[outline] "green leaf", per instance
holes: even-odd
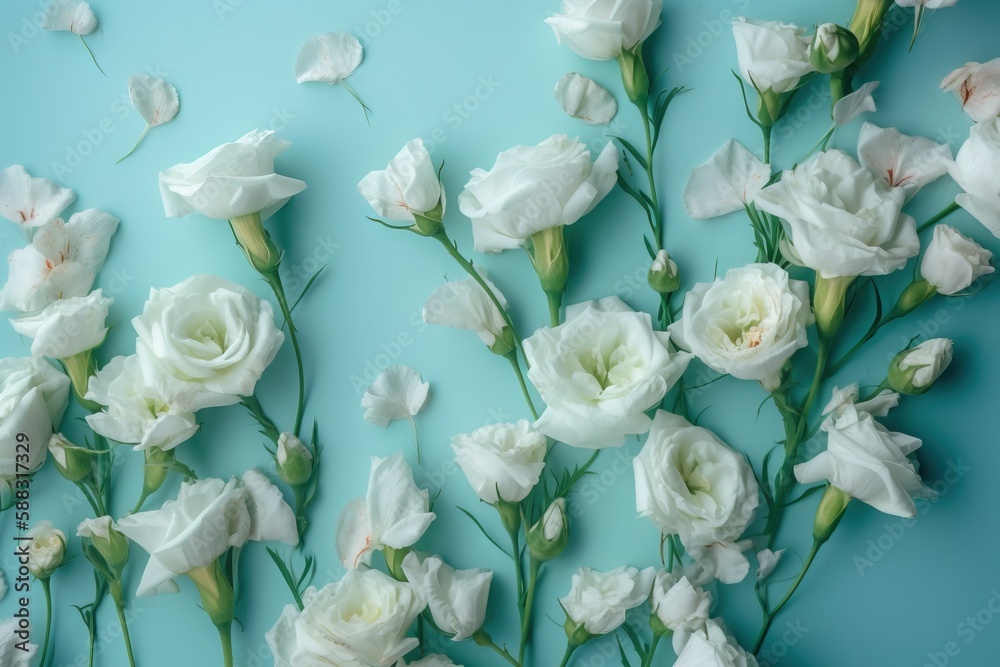
[[[652,243],[646,235],[643,235],[643,240],[646,248],[649,254],[651,259],[656,259],[657,253],[654,248]]]
[[[626,623],[621,626],[622,629],[630,639],[634,649],[639,657],[645,657],[649,649],[648,645],[643,642],[634,628],[630,624]]]
[[[621,137],[612,135],[612,138],[617,139],[628,152],[632,154],[632,155],[644,170],[648,170],[648,164],[644,155],[638,149],[625,139]]]
[[[743,99],[746,113],[748,117],[753,123],[759,127],[763,127],[759,120],[755,116],[750,109],[743,80],[737,72],[733,71],[733,74],[739,84]]]
[[[627,657],[623,646],[620,640],[620,636],[616,633],[615,635],[623,667],[631,667],[631,663],[629,661]]]
[[[672,100],[679,94],[685,91],[684,86],[678,86],[668,91],[666,90],[661,92],[657,99],[654,112],[653,125],[653,135],[651,144],[654,149],[657,146],[666,112]]]
[[[499,550],[513,560],[514,556],[496,541],[486,530],[477,518],[469,511],[459,506],[455,507],[471,519],[489,541]]]
[[[292,305],[289,312],[294,312],[297,305],[301,302],[322,272],[327,268],[328,264],[324,264],[310,277],[299,296]]]
[[[784,507],[789,507],[809,497],[819,491],[825,489],[826,485],[824,484],[820,484],[809,488],[804,491],[796,498],[785,503]]]

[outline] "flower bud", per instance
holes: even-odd
[[[507,356],[515,353],[516,347],[515,336],[513,330],[505,324],[501,330],[499,335],[495,337],[493,344],[489,346],[490,351],[500,356]]]
[[[990,264],[992,253],[948,225],[939,224],[934,227],[934,233],[931,241],[928,245],[920,264],[920,273],[923,278],[933,285],[938,293],[945,295],[952,295],[968,288],[972,283],[983,275],[993,273],[994,269]]]
[[[229,221],[238,244],[242,248],[247,259],[254,268],[261,274],[272,274],[276,272],[280,263],[282,254],[273,242],[263,225],[260,212],[247,215],[234,217]]]
[[[284,432],[278,437],[276,459],[278,476],[285,482],[294,487],[306,484],[312,476],[313,470],[313,454],[299,438],[288,432]]]
[[[813,300],[813,307],[815,315],[817,329],[821,338],[828,340],[832,339],[842,324],[845,312],[845,301],[846,291],[855,278],[851,277],[838,277],[827,279],[817,274]]]
[[[62,434],[56,433],[51,436],[48,446],[49,453],[54,461],[58,472],[65,478],[74,483],[82,481],[92,474],[94,451],[76,446],[65,438]]]
[[[235,618],[235,595],[231,584],[222,569],[219,561],[215,560],[209,565],[192,569],[185,573],[192,581],[198,590],[203,608],[216,627],[226,627]]]
[[[569,644],[574,647],[578,647],[589,641],[594,636],[586,630],[584,624],[578,623],[571,618],[567,616],[564,627]]]
[[[494,505],[500,514],[503,526],[508,533],[514,533],[519,531],[522,523],[520,509],[520,504],[500,500]]]
[[[850,31],[833,23],[824,23],[819,26],[812,42],[809,53],[810,62],[817,71],[828,74],[841,71],[853,63],[859,55],[860,48],[858,38]]]
[[[936,338],[924,342],[914,347],[902,351],[895,356],[890,364],[888,375],[889,385],[897,392],[908,395],[918,395],[928,392],[935,382],[951,363],[953,356],[953,341],[943,338]]]
[[[531,557],[538,562],[545,562],[553,560],[563,552],[568,542],[568,524],[566,514],[566,503],[564,498],[557,498],[546,510],[541,519],[532,526],[527,533],[526,540]]]
[[[31,540],[28,548],[27,565],[30,573],[39,580],[48,579],[64,563],[66,546],[66,536],[61,530],[55,529],[49,521],[39,521],[25,536]]]
[[[854,34],[859,44],[859,55],[854,64],[857,68],[862,66],[871,56],[876,48],[886,14],[893,5],[893,0],[858,0],[855,12],[848,26],[850,32]]]
[[[411,553],[412,549],[408,547],[398,548],[393,548],[387,546],[383,548],[383,554],[389,574],[398,581],[406,583],[407,579],[403,567],[403,562],[407,555]]]
[[[565,290],[568,275],[569,263],[568,254],[565,247],[563,226],[555,226],[531,235],[531,255],[533,264],[540,281],[543,291],[547,294],[561,296]]]
[[[844,491],[832,485],[828,485],[818,507],[814,523],[813,535],[815,542],[822,543],[828,540],[841,520],[852,497]]]
[[[679,270],[675,262],[671,259],[666,251],[661,249],[652,263],[647,276],[648,283],[653,290],[662,294],[668,294],[677,290],[680,285],[680,281]]]
[[[623,85],[629,100],[644,110],[648,103],[650,82],[642,56],[643,43],[639,42],[633,50],[624,50],[618,58],[620,67]]]
[[[119,573],[123,570],[129,559],[129,541],[115,526],[110,516],[105,516],[94,519],[86,519],[78,526],[77,535],[90,543],[102,557],[109,568],[114,572]]]
[[[908,314],[937,294],[937,288],[924,278],[913,282],[903,291],[894,307],[894,311],[900,316]]]

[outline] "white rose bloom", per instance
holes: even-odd
[[[792,170],[785,171],[780,181],[760,192],[755,201],[758,208],[780,218],[788,238],[782,243],[782,252],[793,263],[813,269],[826,279],[864,275],[884,275],[903,267],[908,259],[920,252],[915,221],[900,211],[907,197],[903,189],[891,187],[838,149],[820,153]]]
[[[985,63],[970,62],[948,74],[941,83],[941,88],[946,91],[953,92],[962,105],[962,109],[976,122],[988,122],[1000,116],[1000,57]]]
[[[54,430],[58,428],[68,404],[70,384],[69,378],[43,359],[34,357],[0,359],[0,482],[13,482],[19,473],[31,474],[40,469],[46,460],[48,443]],[[29,457],[18,464],[18,455],[26,453]]]
[[[350,569],[370,562],[372,552],[387,547],[398,549],[414,546],[436,516],[429,508],[429,492],[415,485],[412,471],[400,452],[388,458],[373,457],[366,498],[354,499],[344,507],[339,516],[336,534],[336,545],[341,564]]]
[[[824,408],[822,414],[829,420],[834,420],[848,410],[855,410],[861,413],[866,413],[876,417],[885,417],[891,409],[897,406],[900,398],[899,394],[887,389],[881,391],[873,397],[865,401],[859,401],[860,395],[859,384],[855,383],[842,388],[835,386],[832,392],[832,398]]]
[[[13,250],[8,257],[9,273],[8,280],[0,294],[0,310],[33,313],[60,299],[86,295],[90,292],[97,274],[103,265],[109,249],[110,240],[120,222],[117,218],[96,209],[90,209],[74,214],[66,223],[59,217],[36,228],[30,245]]]
[[[971,129],[970,136],[961,147],[953,163],[949,168],[949,173],[964,191],[956,197],[955,202],[976,218],[995,236],[1000,237],[1000,118],[980,122]]]
[[[543,469],[547,450],[547,439],[523,419],[515,424],[494,424],[483,427],[471,433],[456,435],[452,441],[452,448],[456,455],[456,462],[463,471],[473,489],[484,502],[494,504],[501,500],[511,503],[518,503],[528,495],[538,482]]]
[[[587,145],[563,135],[555,135],[535,146],[517,146],[500,154],[491,170],[474,169],[458,201],[462,213],[471,219],[475,249],[480,252],[496,252],[521,246],[534,234],[550,228],[573,224],[597,205],[613,188],[617,181],[618,149],[610,142],[593,163]]]
[[[617,58],[625,51],[632,50],[646,40],[661,23],[662,0],[563,0],[562,12],[545,20],[552,27],[559,43],[565,43],[569,48],[582,57],[594,60],[608,60]]]
[[[482,286],[472,276],[463,280],[447,282],[433,291],[423,306],[422,315],[424,322],[475,332],[486,346],[492,348],[499,338],[504,341],[509,340],[505,333],[506,324],[502,314]],[[484,275],[484,280],[502,307],[507,308],[507,301],[503,294]]]
[[[600,573],[584,566],[573,575],[571,589],[568,595],[559,601],[570,620],[591,635],[600,636],[614,631],[624,623],[627,611],[644,603],[649,595],[656,573],[652,567],[641,570],[632,567],[622,566],[612,571]]]
[[[690,555],[711,574],[725,583],[734,583],[743,579],[749,570],[749,562],[742,552],[750,545],[737,541],[753,519],[758,502],[758,487],[753,471],[742,455],[725,445],[710,430],[692,425],[680,416],[658,410],[646,442],[634,462],[637,510],[641,516],[649,517],[664,535],[677,534]]]
[[[624,444],[626,435],[646,433],[652,422],[644,412],[659,404],[663,397],[684,372],[691,358],[687,352],[671,352],[669,333],[655,331],[649,314],[634,312],[616,296],[567,307],[565,324],[552,328],[542,328],[524,342],[525,353],[530,367],[528,376],[548,406],[534,426],[542,433],[572,446],[590,448],[616,447]]]
[[[652,587],[651,598],[652,612],[665,628],[675,633],[686,630],[691,631],[702,627],[709,617],[712,604],[712,595],[693,583],[685,576],[661,570],[657,574]]]
[[[18,633],[23,629],[20,625],[19,620],[14,618],[0,619],[0,663],[6,667],[32,667],[36,655],[38,651],[38,645],[24,641]]]
[[[275,138],[273,131],[256,129],[234,142],[222,144],[192,163],[181,163],[160,172],[158,180],[166,217],[180,217],[196,212],[209,218],[226,219],[258,213],[266,220],[292,197],[306,188],[305,182],[274,173],[274,158],[290,146],[290,142]]]
[[[776,21],[762,21],[739,17],[731,23],[735,40],[740,72],[746,82],[761,92],[772,91],[777,94],[786,93],[798,87],[802,78],[814,70],[807,55],[811,40],[800,27]]]
[[[63,564],[67,545],[66,536],[64,532],[53,527],[51,522],[43,520],[36,523],[24,536],[30,540],[28,547],[27,566],[31,574],[38,579],[47,579]]]
[[[243,546],[248,540],[279,540],[291,545],[299,543],[294,514],[282,498],[279,490],[257,471],[250,470],[239,480],[204,479],[182,483],[177,499],[165,502],[160,509],[133,514],[118,520],[117,529],[149,553],[150,557],[135,595],[141,597],[179,591],[174,577],[195,569],[211,565],[230,548]]]
[[[31,351],[34,356],[45,356],[58,359],[65,359],[100,346],[107,333],[106,319],[113,300],[104,296],[102,290],[98,289],[86,296],[61,299],[50,304],[34,315],[24,315],[10,320],[13,329],[21,335],[32,339]]]
[[[916,507],[911,497],[932,497],[935,493],[923,484],[909,456],[922,445],[920,440],[904,434],[890,431],[876,421],[872,415],[847,405],[840,410],[838,415],[824,423],[822,427],[828,434],[827,450],[809,461],[795,465],[794,474],[802,485],[828,480],[835,487],[883,512],[896,516],[911,517],[916,516]]]
[[[0,215],[17,225],[25,236],[30,238],[36,228],[57,218],[67,206],[75,200],[76,196],[74,192],[47,179],[29,176],[23,165],[13,165],[0,171]]]
[[[797,350],[808,345],[806,330],[814,320],[809,304],[809,285],[802,281],[790,280],[786,271],[773,264],[752,264],[745,267],[729,270],[724,279],[716,279],[714,283],[699,283],[691,289],[685,298],[682,319],[667,327],[678,347],[690,351],[712,369],[742,379],[759,381],[767,390],[778,388],[782,367]]]
[[[418,645],[417,639],[407,636],[413,622],[424,607],[423,602],[407,583],[398,582],[378,570],[349,570],[341,581],[332,583],[319,590],[311,587],[303,594],[304,609],[300,612],[295,605],[287,605],[275,625],[264,637],[274,654],[275,667],[304,667],[308,665],[342,665],[346,667],[390,667]]]
[[[243,287],[212,275],[203,274],[192,277],[170,288],[152,290],[141,315],[133,319],[132,323],[138,335],[137,356],[147,384],[180,383],[203,392],[201,407],[237,403],[240,396],[249,396],[266,368],[274,358],[285,337],[275,324],[271,305]]]
[[[673,667],[757,667],[758,663],[755,657],[737,644],[735,640],[726,633],[716,620],[709,620],[703,629],[686,636],[682,647],[674,646],[679,655]]]
[[[953,357],[953,341],[943,338],[935,338],[923,342],[898,354],[890,364],[889,383],[900,391],[912,395],[919,395],[929,390],[935,382],[951,364]]]
[[[981,276],[995,272],[995,268],[989,264],[994,254],[948,225],[939,224],[934,227],[933,237],[927,248],[921,261],[920,270],[921,276],[935,287],[940,294],[951,295],[966,289]]]
[[[422,215],[435,209],[441,200],[444,214],[443,190],[436,170],[422,140],[418,138],[410,141],[389,163],[386,169],[368,173],[357,185],[357,189],[379,215],[393,220],[414,221],[414,213]]]
[[[402,568],[407,580],[418,596],[426,602],[436,627],[457,642],[468,638],[484,626],[493,572],[485,569],[455,570],[437,556],[422,557],[411,551],[403,560]]]

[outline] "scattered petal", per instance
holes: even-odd
[[[92,33],[97,25],[97,20],[88,3],[78,0],[51,0],[45,9],[42,21],[42,28],[51,31],[67,31],[81,36]]]
[[[339,31],[309,38],[300,49],[296,63],[296,79],[298,83],[314,81],[335,84],[352,74],[362,62],[363,50],[361,43],[350,33]]]
[[[62,187],[47,179],[30,176],[22,165],[13,165],[0,172],[0,215],[18,225],[29,239],[35,228],[43,225],[57,218],[67,206],[77,198],[72,190]]]
[[[836,125],[841,126],[848,124],[865,112],[872,112],[877,109],[872,94],[879,86],[881,82],[875,81],[866,83],[856,90],[836,102],[833,109],[833,118]]]
[[[608,123],[615,115],[618,109],[616,101],[610,92],[591,79],[574,72],[564,75],[556,85],[554,93],[556,99],[564,111],[570,116],[578,119],[589,125],[594,125]]]
[[[383,370],[362,397],[362,407],[366,409],[364,418],[374,424],[385,427],[394,419],[410,419],[418,413],[427,399],[429,383],[423,382],[418,371],[407,366],[393,365]]]
[[[941,84],[941,89],[954,93],[962,105],[962,109],[976,122],[990,121],[1000,115],[1000,57],[985,63],[971,62],[953,71],[945,77]]]
[[[771,574],[778,564],[786,549],[781,549],[776,552],[765,548],[757,553],[757,557],[759,565],[756,577],[760,580],[766,579]]]
[[[176,115],[179,109],[179,102],[176,89],[171,84],[164,80],[143,74],[138,74],[130,77],[128,81],[128,90],[131,102],[135,108],[142,116],[150,127],[156,127],[172,120]]]
[[[771,174],[770,166],[765,164],[743,145],[730,139],[707,161],[692,171],[683,194],[683,204],[686,211],[695,219],[708,219],[742,209],[754,200],[755,196],[769,181]]]
[[[893,128],[881,128],[867,121],[862,127],[859,138],[858,153],[860,163],[876,176],[882,178],[891,187],[899,187],[905,189],[908,197],[912,197],[920,188],[945,174],[952,161],[951,146],[936,143],[926,138],[906,135]]]

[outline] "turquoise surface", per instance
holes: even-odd
[[[508,366],[487,353],[473,334],[423,325],[420,307],[436,285],[463,275],[436,244],[371,224],[354,184],[370,169],[381,168],[409,138],[422,136],[445,167],[450,231],[469,254],[472,235],[455,202],[471,168],[491,166],[498,151],[562,132],[601,147],[609,134],[642,137],[637,116],[621,92],[617,65],[583,60],[557,44],[543,20],[558,2],[457,3],[404,0],[257,2],[234,0],[119,3],[93,0],[101,28],[87,40],[108,76],[97,71],[77,37],[33,28],[41,2],[7,0],[0,9],[0,71],[6,92],[0,111],[0,168],[17,162],[78,192],[76,208],[101,207],[123,220],[98,284],[115,297],[113,329],[100,357],[130,352],[135,342],[130,323],[152,286],[169,286],[195,273],[213,272],[269,296],[232,241],[227,224],[202,218],[164,219],[156,173],[257,127],[274,129],[293,146],[278,159],[278,170],[309,183],[268,225],[286,253],[286,284],[293,293],[320,264],[330,266],[297,313],[309,372],[309,419],[317,418],[325,450],[321,495],[315,508],[309,547],[319,558],[319,585],[342,575],[333,547],[333,527],[341,506],[365,491],[369,456],[413,450],[407,424],[378,428],[362,420],[360,396],[378,368],[394,362],[414,366],[431,384],[432,399],[418,419],[426,462],[417,478],[439,492],[436,520],[420,547],[441,551],[454,566],[496,569],[489,628],[497,641],[515,642],[516,615],[510,565],[454,507],[468,507],[499,533],[498,521],[451,464],[450,436],[491,422],[527,416]],[[867,352],[838,375],[838,382],[879,383],[888,358],[916,334],[954,338],[956,363],[930,395],[905,400],[886,423],[924,439],[921,471],[942,493],[909,522],[854,506],[769,638],[769,665],[994,665],[1000,646],[997,492],[997,351],[1000,293],[992,287],[972,298],[939,299],[881,333]],[[727,20],[739,14],[799,23],[848,22],[852,0],[807,3],[790,0],[670,1],[647,53],[654,72],[670,66],[667,82],[692,88],[672,106],[657,163],[668,222],[667,243],[689,285],[755,258],[745,216],[696,223],[685,216],[679,198],[688,173],[731,136],[759,152],[760,134],[746,118],[732,73],[737,61]],[[872,121],[960,146],[972,122],[937,84],[955,66],[996,58],[1000,5],[990,0],[963,0],[956,7],[928,14],[925,33],[909,54],[910,14],[893,11],[893,27],[861,80],[882,80]],[[632,438],[623,449],[606,452],[573,501],[575,520],[569,552],[546,572],[539,588],[536,666],[556,665],[565,645],[558,604],[576,567],[657,564],[658,532],[635,515],[630,460],[641,444]],[[573,265],[568,302],[617,294],[635,307],[650,309],[641,210],[618,189],[568,233]],[[217,636],[184,581],[181,594],[133,601],[131,625],[140,666],[218,665]],[[780,435],[780,422],[759,386],[726,378],[708,387],[693,403],[704,424],[758,461]],[[272,664],[264,638],[289,596],[262,548],[252,545],[242,557],[235,662],[244,667]],[[203,475],[227,476],[270,462],[247,415],[234,407],[202,412],[203,429],[177,453]],[[365,45],[365,61],[349,82],[374,111],[368,126],[358,105],[340,88],[295,83],[293,67],[298,47],[309,36],[331,30],[352,30]],[[90,599],[89,565],[79,556],[54,578],[57,667],[85,664],[83,626],[72,607]],[[117,166],[144,126],[128,102],[125,79],[144,70],[164,77],[178,87],[182,108],[177,119],[152,131],[134,156]],[[610,127],[588,127],[564,115],[552,98],[553,84],[567,71],[580,71],[613,90],[622,107]],[[524,253],[478,258],[512,302],[512,313],[524,332],[547,321],[545,302]],[[820,84],[803,91],[790,119],[776,131],[775,163],[787,167],[813,145],[828,125],[826,90]],[[32,513],[71,532],[88,511],[81,496],[48,465],[36,482]],[[730,627],[749,644],[760,626],[750,580],[718,591]],[[265,375],[259,397],[283,423],[291,419],[293,370],[287,347]],[[780,542],[791,549],[776,581],[791,575],[807,548],[814,500],[791,510]],[[111,603],[100,611],[98,664],[126,664]],[[120,514],[139,492],[138,457],[123,449],[114,505]],[[909,210],[920,221],[939,210],[958,190],[943,178],[920,193]],[[613,639],[588,645],[573,664],[588,667],[619,664]],[[472,644],[442,645],[458,663],[474,667],[502,662]],[[1000,244],[963,211],[951,222],[996,252]],[[0,528],[0,566],[10,573],[13,529],[6,517]],[[2,355],[26,355],[29,345],[0,325]],[[0,252],[6,254],[23,242],[11,225],[0,226]],[[836,134],[835,145],[853,152],[860,121]],[[147,556],[134,548],[127,586],[133,591]],[[885,282],[894,296],[911,274],[905,269]],[[67,416],[65,431],[80,435],[79,411]],[[152,500],[156,505],[176,493],[175,478]],[[37,587],[31,610],[40,624],[43,604]],[[0,617],[13,611],[12,595],[0,602]],[[556,466],[581,457],[563,449]]]

